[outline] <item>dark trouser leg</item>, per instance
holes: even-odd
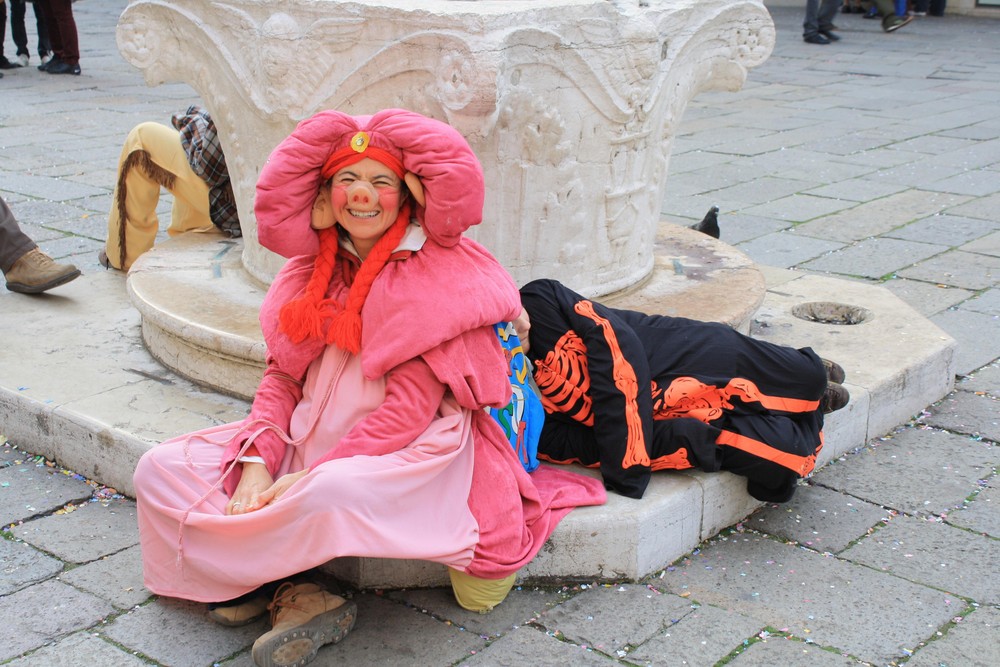
[[[10,0],[11,10],[11,27],[12,37],[16,47],[16,55],[30,55],[25,27],[25,0]]]
[[[0,57],[3,57],[3,45],[5,41],[7,18],[7,11],[5,3],[0,3]]]
[[[52,52],[52,47],[49,36],[44,10],[41,4],[33,1],[32,5],[36,23],[36,28],[38,40],[37,46],[39,56],[44,57]]]
[[[807,0],[806,5],[806,12],[805,19],[803,23],[803,36],[807,37],[818,34],[819,26],[819,14],[820,0]]]
[[[823,0],[818,13],[818,29],[821,31],[829,31],[832,29],[834,18],[838,12],[840,5],[839,0]]]
[[[22,232],[13,214],[4,200],[0,198],[0,271],[6,273],[18,259],[37,246],[27,235]]]
[[[54,50],[61,60],[71,65],[79,64],[79,49],[77,29],[72,10],[72,0],[45,0],[43,6],[50,38]]]

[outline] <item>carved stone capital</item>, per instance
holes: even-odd
[[[303,118],[328,107],[360,115],[399,106],[450,122],[466,136],[483,163],[488,189],[483,224],[471,234],[491,249],[519,283],[541,276],[554,278],[595,297],[636,284],[653,270],[654,246],[674,129],[692,96],[708,88],[738,89],[748,70],[766,60],[774,44],[774,25],[760,0],[555,0],[543,3],[520,0],[473,2],[383,0],[374,4],[333,0],[289,0],[280,4],[255,0],[136,0],[123,12],[118,29],[119,49],[153,83],[185,81],[200,94],[215,119],[228,160],[245,232],[244,267],[258,279],[269,283],[282,261],[258,245],[252,207],[256,177],[270,152]]]

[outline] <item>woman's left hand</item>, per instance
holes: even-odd
[[[259,494],[257,501],[257,506],[262,507],[272,504],[278,501],[283,494],[294,484],[305,476],[310,471],[306,469],[298,472],[286,474],[282,476],[267,489]]]

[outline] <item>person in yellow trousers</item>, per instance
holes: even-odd
[[[172,116],[172,127],[154,122],[143,122],[131,130],[124,144],[118,166],[118,177],[108,221],[108,235],[105,248],[98,257],[104,267],[127,271],[141,254],[152,248],[159,229],[159,221],[156,210],[162,188],[168,190],[174,197],[168,234],[175,235],[187,232],[206,232],[218,229],[232,237],[242,236],[232,186],[214,123],[209,114],[198,106],[190,106],[186,112]]]

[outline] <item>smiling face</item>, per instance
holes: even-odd
[[[379,239],[397,218],[404,196],[401,190],[401,179],[387,166],[371,158],[365,158],[336,172],[332,178],[330,197],[334,218],[347,233],[362,260]]]

